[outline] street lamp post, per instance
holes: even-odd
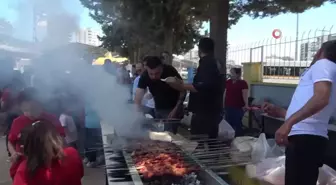
[[[298,61],[298,44],[299,30],[299,13],[297,13],[296,16],[296,34],[295,49],[295,61]]]

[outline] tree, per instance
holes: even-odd
[[[284,0],[249,0],[244,6],[244,10],[245,10],[247,14],[255,18],[261,18],[270,16],[274,16],[278,15],[282,13],[302,13],[307,10],[313,8],[319,7],[323,5],[324,3],[328,2],[332,3],[336,3],[336,1],[334,0],[290,0],[292,1]]]
[[[168,1],[168,0],[159,1],[155,0],[139,0],[135,1],[131,0],[112,0],[108,1],[92,0],[82,0],[82,3],[92,11],[91,16],[98,22],[103,25],[103,31],[105,36],[101,38],[103,42],[103,46],[112,49],[116,47],[123,50],[135,50],[140,48],[144,54],[149,50],[160,51],[165,50],[169,52],[178,54],[183,53],[193,48],[198,39],[201,36],[199,32],[202,22],[194,17],[199,14],[199,9],[189,7],[194,5],[196,1],[188,0],[187,1],[181,0]],[[206,2],[202,0],[196,2]],[[131,54],[129,52],[125,54]]]
[[[226,43],[226,38],[218,40],[218,38],[226,34],[226,29],[235,24],[245,13],[255,18],[271,16],[289,12],[298,13],[302,12],[309,8],[321,6],[326,0],[295,0],[291,1],[283,0],[230,0],[229,6],[223,4],[223,0],[144,0],[81,0],[82,4],[91,10],[91,16],[99,23],[103,25],[105,36],[101,38],[103,42],[103,46],[109,49],[113,49],[117,48],[122,51],[128,51],[123,53],[129,55],[135,52],[139,53],[143,53],[151,48],[151,50],[164,50],[178,54],[182,53],[194,47],[195,44],[200,36],[199,30],[203,21],[211,20],[211,35],[218,43]],[[219,57],[225,59],[225,44],[217,48],[216,53],[224,53]],[[226,21],[222,19],[225,15],[229,15]],[[225,5],[228,9],[222,10]],[[335,0],[329,0],[329,2],[335,2]],[[213,21],[217,18],[219,21]]]

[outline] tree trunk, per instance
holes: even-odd
[[[222,75],[226,76],[226,72],[227,42],[227,31],[229,23],[228,24],[229,12],[229,1],[227,0],[219,0],[217,1],[213,1],[216,2],[212,4],[212,9],[214,13],[211,17],[210,24],[210,35],[214,40],[216,45],[215,46],[215,54],[216,58],[220,61],[222,69],[221,71]]]
[[[211,10],[210,25],[210,38],[214,39],[215,41],[217,34],[217,21],[218,17],[217,13],[218,3],[217,1],[212,1],[210,5]]]
[[[168,61],[165,61],[166,63],[171,65],[172,63],[173,55],[172,57],[173,47],[173,43],[174,45],[173,39],[174,41],[173,36],[174,36],[173,34],[173,30],[171,29],[167,29],[164,34],[164,50],[168,52],[169,53],[169,57]]]

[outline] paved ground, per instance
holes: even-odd
[[[7,156],[5,144],[5,139],[1,138],[0,139],[0,185],[11,185],[12,183],[8,173],[9,165],[9,164],[7,161],[8,157]],[[104,170],[102,169],[85,169],[85,175],[82,182],[83,182],[83,185],[105,185],[105,181]]]

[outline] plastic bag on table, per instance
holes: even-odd
[[[281,157],[273,158],[267,158],[256,164],[250,164],[246,166],[246,171],[247,175],[251,178],[255,178],[262,181],[270,183],[274,185],[284,185],[285,169],[285,156],[279,156]]]
[[[224,140],[229,140],[234,139],[235,135],[235,131],[234,130],[224,118],[220,123],[219,126],[219,133],[218,135],[219,139]]]
[[[242,158],[245,160],[246,157],[251,155],[252,147],[255,142],[256,142],[257,138],[252,137],[248,136],[244,136],[240,137],[236,137],[233,141],[231,145],[232,149],[230,153],[230,158],[231,156],[232,161],[241,162]]]
[[[261,161],[267,157],[268,156],[271,149],[266,139],[266,137],[264,133],[262,133],[257,140],[253,145],[252,149],[251,156],[253,162],[257,162]]]
[[[267,139],[267,142],[270,148],[269,152],[267,154],[267,158],[272,157],[277,157],[285,155],[285,147],[280,147],[282,146],[277,145],[275,139]]]
[[[257,140],[258,139],[253,137],[247,136],[243,136],[241,137],[237,137],[233,140],[232,145],[233,148],[238,150],[241,153],[251,153],[252,149],[252,148],[254,144]]]
[[[319,170],[319,175],[317,185],[336,185],[336,171],[330,167],[326,165],[323,165]]]

